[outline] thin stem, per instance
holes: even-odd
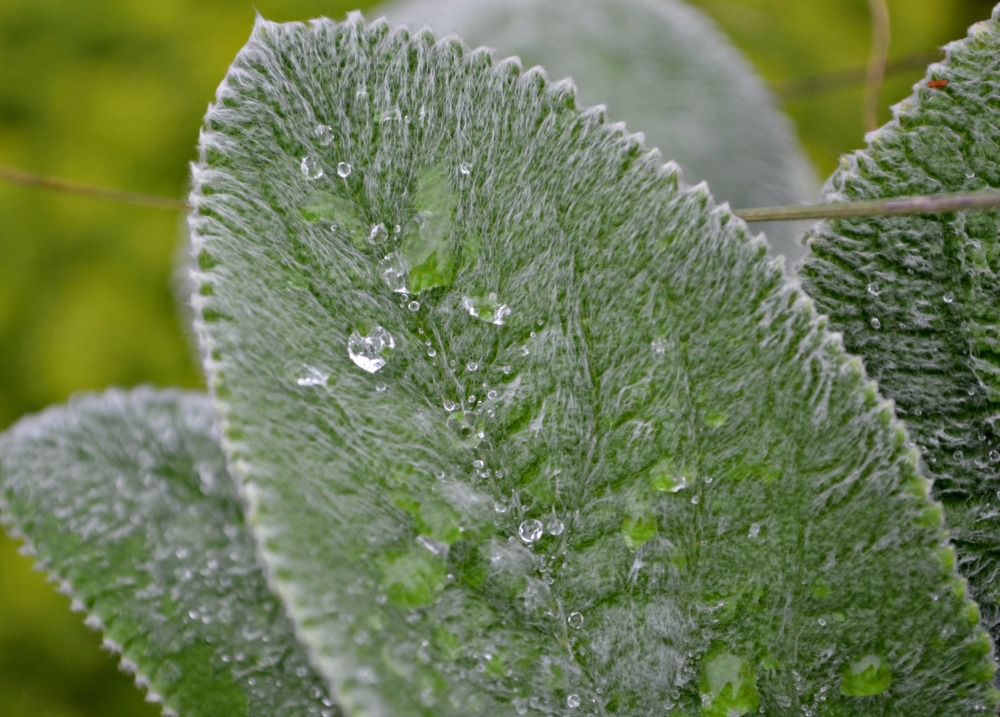
[[[800,99],[865,83],[868,70],[867,66],[857,66],[844,68],[805,77],[776,81],[771,84],[772,90],[782,99],[787,101]],[[928,65],[941,59],[943,54],[939,49],[907,55],[888,61],[885,67],[885,75],[926,69]]]
[[[733,213],[748,222],[798,220],[941,213],[946,212],[1000,208],[1000,191],[984,191],[969,193],[946,193],[935,195],[911,196],[862,201],[758,208],[737,210]]]
[[[872,41],[866,77],[863,107],[863,125],[866,131],[874,131],[879,127],[878,116],[881,88],[888,59],[890,39],[890,18],[886,0],[868,0],[872,25]]]
[[[179,210],[187,208],[186,202],[165,197],[96,186],[67,179],[46,176],[6,165],[0,163],[0,180],[23,186],[40,188],[74,195],[164,209]]]
[[[888,199],[757,208],[735,210],[734,214],[748,222],[776,221],[896,215],[991,209],[1000,207],[1000,190],[979,192],[900,197]],[[67,179],[51,177],[0,164],[0,180],[20,185],[112,201],[123,202],[162,209],[181,210],[188,208],[186,202],[165,197],[94,186]]]

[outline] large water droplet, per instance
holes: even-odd
[[[300,168],[303,175],[309,180],[316,180],[324,177],[324,171],[318,159],[311,155],[304,156],[300,163]]]
[[[878,284],[874,282],[868,283],[866,289],[868,294],[874,297],[880,296],[880,290]]]
[[[353,169],[351,164],[346,162],[339,162],[337,166],[337,172],[339,177],[344,178],[349,177]]]
[[[579,707],[581,703],[580,697],[576,694],[569,694],[566,699],[567,706],[572,709],[575,709]]]
[[[581,629],[584,623],[584,616],[579,611],[572,611],[567,618],[567,623],[570,628],[575,629]]]
[[[373,373],[381,369],[387,363],[382,353],[395,347],[394,340],[390,333],[381,326],[377,326],[369,335],[364,336],[355,330],[350,336],[348,342],[348,352],[350,357],[355,364],[369,373]]]
[[[872,317],[869,322],[872,328],[877,330],[881,328],[881,322],[878,318]]]
[[[313,135],[321,146],[328,146],[333,143],[334,135],[333,128],[329,125],[319,124],[315,127]]]
[[[561,535],[564,531],[565,525],[562,521],[557,518],[551,518],[548,522],[546,529],[549,534],[555,536]]]
[[[459,164],[459,169],[462,175],[469,175],[471,171],[471,166],[468,162],[463,162]]]
[[[761,529],[761,523],[752,523],[747,534],[750,539],[755,539],[759,536]]]
[[[398,252],[393,252],[382,259],[378,267],[381,275],[386,284],[393,292],[407,294],[408,290],[406,285],[407,269],[405,262],[402,257]],[[378,225],[384,231],[385,229],[383,225]]]
[[[953,292],[948,292],[943,295],[943,299],[944,303],[949,304],[953,303],[955,300],[955,296]]]
[[[496,293],[492,292],[485,296],[463,297],[461,305],[471,316],[495,325],[503,325],[506,317],[510,315],[511,311],[507,305],[500,302]]]
[[[523,521],[520,525],[518,531],[520,537],[523,542],[530,544],[541,538],[543,534],[543,525],[540,520],[533,519]]]

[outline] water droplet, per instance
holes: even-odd
[[[872,317],[869,322],[872,328],[877,330],[881,328],[881,321],[877,318]]]
[[[761,523],[752,523],[747,534],[750,539],[755,539],[759,536],[761,528]]]
[[[333,142],[334,138],[333,128],[331,126],[323,124],[318,124],[314,129],[313,135],[321,146],[328,146]]]
[[[479,367],[479,363],[474,361],[470,361],[466,363],[466,371],[473,372],[478,371]]]
[[[665,352],[665,345],[662,339],[654,339],[651,343],[651,347],[654,355],[658,356],[662,356]]]
[[[579,707],[581,703],[580,697],[576,694],[569,694],[566,699],[567,706],[572,709],[575,709]]]
[[[866,289],[868,294],[874,297],[878,297],[880,294],[880,289],[878,284],[874,282],[868,283]]]
[[[390,333],[381,326],[377,326],[369,335],[363,336],[357,331],[352,332],[348,341],[348,352],[351,359],[357,366],[370,373],[380,370],[387,362],[382,355],[384,351],[393,349],[395,345],[394,340]]]
[[[407,269],[405,262],[402,257],[398,252],[394,252],[385,256],[380,262],[378,267],[381,275],[386,284],[393,292],[407,294],[408,292],[406,285]],[[384,225],[377,225],[380,227],[384,230]]]
[[[496,293],[491,291],[487,296],[463,297],[461,305],[470,315],[485,322],[497,325],[504,325],[506,317],[512,312],[506,304],[501,304]]]
[[[507,512],[508,508],[507,504],[501,501],[496,501],[494,504],[494,508],[495,512],[499,514],[503,514]]]
[[[446,411],[450,413],[453,412],[459,408],[459,404],[456,402],[448,400],[443,401],[443,406]]]
[[[427,356],[432,358],[436,356],[437,354],[437,350],[432,347],[428,347],[427,350]]]
[[[949,304],[953,303],[955,300],[955,296],[953,292],[948,292],[943,295],[942,299],[943,299],[944,303]]]
[[[414,300],[407,303],[407,309],[412,312],[417,312],[420,308],[421,305],[419,301]]]
[[[339,162],[337,166],[337,172],[339,177],[343,178],[347,178],[351,173],[353,168],[351,164],[346,162]]]
[[[990,451],[988,455],[990,462],[995,463],[1000,462],[1000,451],[995,449]]]
[[[825,618],[820,618],[816,621],[818,622],[819,626],[823,627],[827,625],[827,622]]]
[[[301,159],[300,168],[303,175],[309,180],[316,180],[324,177],[324,171],[318,159],[309,154]]]
[[[379,223],[372,226],[369,233],[369,239],[373,242],[380,243],[386,241],[389,235],[387,228],[384,224]],[[403,262],[402,257],[398,261]]]
[[[376,384],[375,388],[376,392],[377,392],[381,393],[386,391],[388,386],[384,383],[381,383],[381,382]]]
[[[523,521],[520,525],[518,531],[520,537],[523,542],[530,544],[542,537],[543,533],[543,526],[540,520],[533,519]]]
[[[306,365],[302,367],[302,371],[296,380],[297,385],[301,387],[309,387],[326,386],[330,375],[313,366]]]
[[[581,629],[584,623],[584,617],[579,611],[572,611],[567,618],[567,623],[570,628],[575,629]]]
[[[700,501],[700,497],[696,495],[693,495],[691,499],[691,503],[694,505],[698,505]]]
[[[556,518],[551,518],[548,522],[546,529],[549,534],[555,536],[561,535],[564,531],[565,527],[564,523],[560,520]]]
[[[972,179],[976,176],[975,172],[970,171],[965,173],[965,177],[968,179]]]
[[[463,162],[459,164],[459,169],[462,175],[469,175],[471,171],[471,166],[468,162]]]

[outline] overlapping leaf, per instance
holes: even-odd
[[[648,714],[797,715],[972,714],[996,705],[988,641],[951,563],[954,557],[902,429],[860,370],[742,224],[678,180],[675,171],[596,111],[579,111],[572,87],[429,34],[412,35],[354,17],[345,22],[277,25],[261,21],[231,69],[207,117],[191,200],[203,356],[223,419],[224,444],[245,493],[262,556],[314,658],[350,715]]]
[[[934,479],[934,495],[944,503],[960,559],[960,568],[984,610],[984,622],[996,640],[1000,638],[1000,430],[1000,248],[1000,211],[841,220],[819,224],[810,241],[813,253],[802,268],[809,292],[843,335],[848,349],[864,357],[868,370],[904,417]],[[869,137],[869,148],[844,158],[842,167],[830,180],[824,194],[831,200],[884,198],[912,194],[1000,189],[1000,114],[995,97],[1000,90],[1000,32],[995,18],[972,27],[967,39],[948,45],[946,61],[933,65],[912,96],[895,107],[895,120]]]
[[[518,55],[526,66],[542,65],[551,77],[572,77],[579,87],[581,100],[588,104],[605,103],[611,118],[627,122],[631,129],[641,129],[650,145],[682,166],[686,182],[707,181],[715,198],[738,207],[771,206],[816,201],[817,183],[788,125],[759,76],[703,13],[677,0],[447,0],[402,0],[381,7],[391,22],[410,22],[415,29],[426,24],[440,35],[456,31],[467,43],[488,45],[504,55]],[[800,238],[806,227],[786,222],[755,227],[766,234],[774,249],[792,260],[803,255]]]
[[[6,523],[24,538],[41,566],[74,598],[75,605],[88,613],[88,622],[102,630],[109,646],[122,654],[124,664],[169,713],[186,717],[230,715],[282,715],[309,717],[333,717],[340,714],[309,665],[281,607],[267,589],[218,444],[206,396],[142,389],[77,398],[69,407],[58,407],[25,419],[0,437],[0,501]]]

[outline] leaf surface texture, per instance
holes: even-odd
[[[191,199],[201,349],[222,418],[224,447],[244,492],[263,558],[316,662],[350,715],[649,714],[801,715],[806,708],[852,715],[971,713],[994,706],[989,642],[954,570],[952,553],[905,433],[860,369],[746,228],[644,147],[597,110],[580,110],[572,87],[447,40],[353,17],[343,23],[275,24],[261,20],[228,74],[206,119]]]

